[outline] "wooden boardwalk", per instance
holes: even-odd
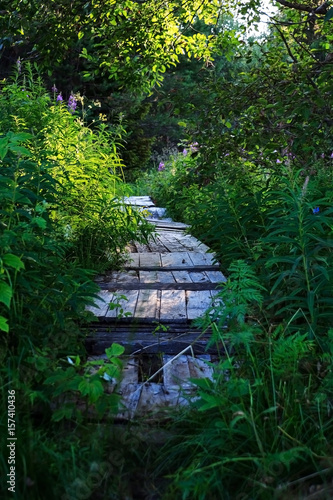
[[[193,326],[192,322],[203,314],[212,303],[217,293],[218,284],[226,280],[209,248],[187,232],[189,226],[164,218],[166,209],[155,207],[150,197],[133,197],[126,200],[129,204],[149,211],[148,220],[156,227],[156,235],[147,246],[133,242],[128,249],[129,255],[122,271],[108,273],[98,278],[100,289],[99,298],[94,307],[87,308],[97,316],[86,342],[88,351],[94,359],[104,356],[105,349],[115,342],[124,345],[126,354],[131,355],[126,361],[123,380],[119,385],[111,388],[122,394],[125,410],[119,415],[129,419],[135,414],[153,412],[157,409],[185,402],[184,392],[193,392],[193,386],[188,379],[192,377],[212,377],[212,369],[206,362],[212,360],[206,349],[209,333],[203,334]]]

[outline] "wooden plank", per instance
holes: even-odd
[[[190,251],[199,252],[206,252],[209,248],[201,242],[201,241],[194,237],[183,233],[184,234],[175,235],[173,236],[178,239],[179,243],[186,249]]]
[[[153,206],[155,207],[149,207],[149,218],[160,219],[164,218],[166,214],[166,208],[159,207]]]
[[[191,272],[192,271],[201,272],[211,270],[215,270],[219,269],[219,265],[193,265],[192,263],[187,267],[186,263],[179,266],[171,265],[167,267],[163,267],[159,268],[154,266],[145,266],[141,267],[137,266],[127,266],[125,270],[131,270],[154,271],[165,272],[176,271],[182,271],[186,270]]]
[[[175,253],[182,252],[185,250],[183,246],[177,241],[176,240],[172,241],[168,240],[165,238],[159,238],[159,241],[165,246],[166,250],[170,253]]]
[[[210,281],[206,273],[202,272],[189,272],[190,276],[193,283],[209,283]]]
[[[208,378],[213,381],[213,367],[209,366],[205,361],[201,359],[196,357],[188,356],[188,362],[190,374],[191,378]]]
[[[139,282],[139,278],[137,273],[134,269],[126,272],[112,272],[111,275],[110,280],[111,282],[122,283],[132,283]]]
[[[122,395],[121,403],[122,409],[116,416],[116,418],[133,418],[140,398],[141,397],[142,385],[141,383],[134,383],[130,384],[126,384],[122,389],[118,391]]]
[[[172,221],[164,219],[160,220],[159,219],[149,218],[149,222],[153,224],[158,228],[165,229],[186,229],[190,227],[190,226],[184,223]]]
[[[136,408],[136,413],[145,415],[152,412],[157,413],[161,411],[161,407],[164,407],[166,402],[163,387],[161,384],[153,383],[144,384],[142,388],[141,395]]]
[[[163,267],[165,268],[173,266],[182,267],[190,267],[194,264],[190,258],[189,254],[186,252],[173,252],[175,253],[165,254],[161,254],[162,266]]]
[[[135,241],[135,246],[139,254],[140,253],[149,253],[149,246],[147,245],[136,242]]]
[[[174,389],[178,387],[186,388],[191,385],[189,381],[190,375],[191,377],[187,357],[186,355],[182,355],[175,358],[169,355],[163,355],[163,383],[166,390],[170,390]]]
[[[162,290],[161,299],[160,320],[163,324],[163,322],[178,320],[176,321],[186,321],[186,314],[185,291],[181,290]]]
[[[177,283],[192,283],[192,281],[190,275],[188,271],[175,271],[172,273]]]
[[[123,202],[127,205],[137,206],[142,207],[153,207],[155,206],[150,197],[148,196],[133,196],[129,197],[125,197]]]
[[[102,290],[98,293],[99,299],[95,299],[95,306],[89,306],[91,305],[86,306],[86,310],[91,312],[96,315],[94,316],[100,317],[104,317],[106,314],[108,310],[109,304],[111,301],[113,297],[114,293],[107,290]]]
[[[161,258],[160,253],[154,252],[147,252],[145,253],[140,253],[140,267],[149,266],[160,267],[161,265]]]
[[[222,283],[227,281],[226,277],[219,271],[206,271],[206,274],[211,282],[214,283]]]
[[[139,253],[129,253],[129,255],[124,265],[124,267],[139,267]]]
[[[195,319],[203,315],[206,310],[210,307],[212,300],[211,293],[208,289],[203,291],[186,291],[187,309],[187,319],[191,320]]]
[[[139,291],[137,290],[126,290],[122,289],[117,291],[112,298],[112,302],[120,305],[113,309],[108,310],[105,316],[107,318],[117,318],[121,313],[121,317],[131,316],[132,317],[134,313],[136,307]],[[122,295],[126,296],[127,300],[119,298]]]
[[[212,305],[215,307],[220,307],[224,304],[223,303],[222,299],[218,297],[218,292],[219,294],[220,290],[211,290],[212,301]]]
[[[192,252],[188,252],[190,258],[194,266],[195,265],[214,265],[214,261],[213,259],[214,255],[210,253]]]
[[[164,272],[157,271],[157,279],[158,283],[164,283],[166,284],[171,283],[175,283],[175,280],[172,272],[168,272],[164,271]]]
[[[156,283],[158,280],[157,275],[157,271],[139,271],[140,283]]]
[[[175,355],[183,351],[191,343],[194,353],[200,355],[208,352],[214,354],[221,352],[221,349],[217,350],[216,346],[214,345],[207,349],[207,341],[201,341],[193,339],[184,340],[180,338],[176,341],[164,340],[157,343],[156,339],[151,341],[139,340],[132,338],[130,342],[120,339],[117,343],[124,346],[126,355],[143,353],[150,354],[158,354],[162,352],[166,354]],[[94,343],[90,341],[85,344],[90,353],[99,354],[105,352],[105,349],[110,347],[110,341],[100,340]]]
[[[157,290],[141,290],[139,293],[136,308],[134,313],[134,317],[137,318],[154,319],[158,319],[159,309],[160,311],[160,306],[161,292]]]
[[[183,238],[182,243],[186,246],[190,246],[194,248],[193,252],[200,252],[204,253],[209,251],[209,247],[205,244],[193,236],[189,235],[185,235],[184,240]]]
[[[208,290],[215,290],[219,289],[219,283],[201,282],[203,283],[183,282],[177,283],[174,281],[172,282],[168,275],[172,273],[159,273],[156,271],[140,271],[140,275],[145,273],[145,277],[142,279],[150,280],[150,282],[118,283],[111,282],[101,283],[99,285],[102,290],[105,290],[117,292],[121,290],[126,294],[128,290],[191,290],[195,291]],[[162,277],[162,281],[158,281],[159,274]],[[157,273],[157,279],[154,278]],[[166,275],[164,279],[163,275]]]
[[[154,252],[157,253],[165,253],[168,251],[162,242],[159,241],[157,237],[156,236],[155,241],[151,240],[149,243],[149,248],[152,254]]]
[[[139,378],[138,369],[138,360],[134,358],[130,358],[124,365],[122,371],[122,377],[121,381],[119,385],[119,390],[121,391],[129,384],[138,384],[138,376]]]

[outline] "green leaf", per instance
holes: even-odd
[[[5,137],[0,139],[0,158],[2,161],[5,157],[8,151],[8,137]]]
[[[7,333],[9,332],[8,320],[2,316],[0,314],[0,330],[1,330]]]
[[[113,357],[122,355],[124,353],[125,349],[124,347],[116,343],[115,343],[111,345],[111,347],[106,349],[105,351],[108,358],[110,359]]]
[[[225,126],[229,129],[233,126],[231,124],[228,120],[226,123],[225,121]]]
[[[72,406],[62,407],[54,411],[54,412],[52,415],[52,421],[58,422],[64,418],[69,419],[72,417],[74,409],[74,405]]]
[[[3,281],[1,281],[0,284],[0,302],[4,303],[8,308],[10,308],[10,304],[13,293],[12,289],[8,284]]]
[[[24,269],[24,264],[21,259],[17,256],[12,254],[7,254],[3,256],[3,261],[6,265],[11,267],[18,271],[21,269]]]
[[[31,219],[31,223],[35,223],[39,228],[44,229],[45,229],[47,224],[46,220],[41,217],[35,217]]]
[[[81,393],[83,396],[87,395],[88,397],[90,402],[92,403],[98,400],[100,396],[104,393],[104,389],[102,384],[101,381],[95,378],[91,378],[89,379],[83,379],[79,385],[78,388]]]

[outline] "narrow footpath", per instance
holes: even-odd
[[[91,359],[105,358],[105,349],[115,342],[125,347],[123,380],[117,385],[110,381],[110,391],[121,394],[124,407],[118,417],[128,420],[135,415],[160,413],[163,408],[186,403],[188,397],[195,389],[188,379],[195,378],[212,377],[213,369],[206,361],[214,361],[214,348],[207,352],[207,343],[210,336],[209,332],[203,334],[193,326],[193,320],[203,315],[213,301],[218,291],[218,284],[226,280],[209,248],[188,233],[189,226],[165,218],[165,209],[156,207],[149,197],[129,197],[125,202],[148,212],[148,219],[155,227],[157,233],[147,246],[134,242],[128,247],[129,255],[122,271],[108,273],[98,278],[100,300],[96,301],[96,307],[87,308],[96,315],[97,321],[91,325],[90,333],[86,341],[86,346]]]

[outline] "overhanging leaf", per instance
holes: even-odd
[[[0,284],[0,302],[4,303],[8,308],[10,308],[10,304],[13,293],[12,289],[8,284],[3,281],[1,281]]]

